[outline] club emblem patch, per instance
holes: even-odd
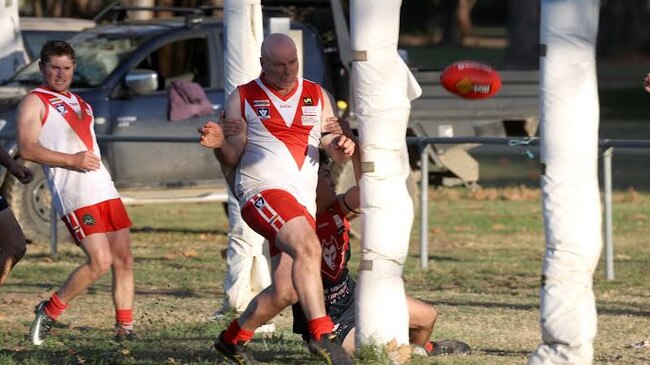
[[[313,105],[313,101],[311,97],[304,97],[303,100],[303,104],[308,106]]]
[[[266,119],[270,118],[270,113],[269,108],[265,108],[259,107],[261,108],[257,108],[256,111],[260,119]]]
[[[261,209],[265,206],[265,202],[264,198],[261,197],[256,200],[255,199],[254,205],[257,209]]]
[[[329,242],[326,240],[322,240],[322,254],[324,262],[330,270],[336,270],[337,264],[337,252],[336,239],[332,236]]]
[[[62,115],[64,115],[68,112],[63,104],[59,104],[55,106],[55,109]]]
[[[94,225],[96,222],[94,218],[89,214],[85,214],[82,218],[82,223],[85,225]]]

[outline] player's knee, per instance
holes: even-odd
[[[274,295],[274,300],[277,306],[284,308],[298,302],[298,297],[297,293],[293,288],[287,287],[276,288]]]
[[[123,270],[121,271],[127,270],[132,271],[133,267],[133,257],[130,255],[127,255],[123,256],[113,257],[112,262],[112,267],[118,270]]]
[[[102,256],[104,257],[95,258],[89,262],[88,267],[91,273],[92,277],[96,279],[106,274],[110,271],[112,264],[112,260],[110,256]]]
[[[296,258],[298,259],[315,260],[316,262],[320,262],[322,253],[322,249],[319,241],[315,235],[314,237],[310,237],[304,240],[304,243],[296,248]]]
[[[430,305],[427,309],[427,327],[433,327],[438,317],[438,311],[435,307],[431,306]]]

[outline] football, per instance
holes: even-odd
[[[496,94],[501,87],[501,79],[498,73],[493,68],[486,64],[478,61],[465,60],[456,62],[446,67],[440,75],[440,81],[443,87],[450,92],[461,97],[469,99],[482,99],[490,97]]]

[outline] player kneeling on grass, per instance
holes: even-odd
[[[321,271],[324,290],[326,311],[335,324],[336,339],[348,353],[352,354],[355,349],[355,282],[350,276],[347,264],[351,255],[349,234],[350,228],[349,220],[359,216],[359,186],[353,186],[345,193],[336,195],[335,186],[327,161],[327,156],[321,156],[317,189],[317,197],[316,232],[322,246],[322,256]],[[430,339],[438,314],[434,307],[410,296],[406,295],[409,318],[409,332],[410,342],[414,347],[414,354],[424,356],[451,354],[471,354],[471,349],[466,343],[455,340],[444,340],[431,342]],[[295,303],[292,307],[294,318],[293,332],[303,335],[303,339],[309,340],[309,333],[305,317],[299,305]],[[356,180],[360,179],[360,158],[358,148],[352,158]],[[354,138],[347,124],[343,122],[342,129],[347,136]]]

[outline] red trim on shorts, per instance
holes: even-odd
[[[284,224],[295,217],[304,216],[315,231],[315,221],[307,209],[296,200],[294,196],[284,190],[276,189],[270,189],[262,192],[247,201],[242,208],[241,213],[243,219],[253,230],[267,239],[269,243],[270,256],[275,256],[282,251],[275,246],[277,234]]]
[[[112,232],[131,227],[132,223],[128,216],[125,206],[120,198],[116,198],[85,207],[80,208],[62,217],[62,219],[68,229],[76,244],[80,245],[85,237],[92,234]]]

